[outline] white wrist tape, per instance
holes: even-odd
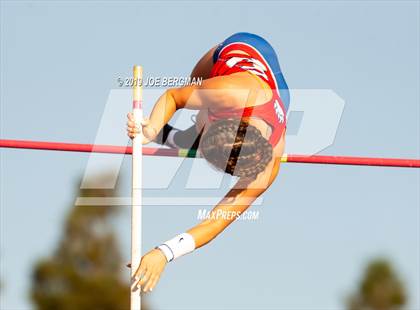
[[[174,137],[177,132],[179,132],[180,131],[174,128],[169,133],[166,140],[165,145],[166,145],[173,148],[179,148],[176,144],[174,140]]]
[[[194,251],[195,247],[195,242],[193,238],[190,234],[186,233],[182,233],[174,238],[163,243],[163,244],[157,247],[162,251],[166,258],[168,262],[169,262],[179,257]]]

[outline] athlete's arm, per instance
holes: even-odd
[[[284,134],[283,137],[274,150],[273,158],[265,170],[252,182],[242,179],[235,186],[217,206],[212,210],[210,218],[205,220],[188,231],[188,235],[193,239],[194,247],[198,248],[206,244],[212,240],[237,218],[241,214],[272,184],[279,172],[281,154],[284,148]],[[136,271],[137,283],[142,286],[144,292],[151,291],[156,285],[168,261],[166,255],[159,249],[154,249],[143,256],[140,266]],[[231,218],[228,218],[230,213]]]
[[[254,201],[268,189],[275,179],[278,173],[280,165],[280,159],[273,159],[269,166],[271,167],[258,176],[256,180],[249,182],[245,180],[239,180],[233,189],[231,189],[225,197],[210,213],[210,218],[205,220],[191,229],[187,232],[192,235],[195,241],[196,249],[206,244],[212,240],[218,235],[238,217],[245,211],[247,210]]]
[[[169,89],[167,93],[173,100],[177,109],[184,109],[199,110],[211,108],[227,108],[238,107],[236,103],[246,103],[250,90],[254,84],[250,84],[256,81],[247,74],[240,73],[226,76],[219,76],[203,80],[200,85],[189,85],[184,87]]]
[[[145,137],[144,144],[154,140],[160,131],[169,121],[177,110],[182,109],[202,110],[210,107],[213,109],[220,109],[239,108],[247,102],[250,93],[249,89],[255,81],[248,74],[234,75],[216,77],[204,80],[201,85],[189,85],[184,87],[168,89],[156,102],[149,118],[142,122],[143,132]],[[133,117],[130,113],[128,116],[128,134],[132,139],[138,132],[134,123]]]
[[[213,240],[219,234],[241,214],[261,195],[271,186],[278,174],[280,167],[281,159],[285,146],[285,133],[281,139],[273,151],[273,158],[264,171],[258,175],[256,179],[250,182],[245,179],[240,179],[234,187],[216,207],[212,210],[210,218],[205,220],[191,229],[187,232],[192,235],[195,241],[196,249]],[[223,216],[235,214],[234,218],[228,219]]]
[[[203,246],[215,238],[219,234],[252,204],[255,199],[261,195],[270,185],[274,181],[279,169],[279,159],[273,159],[272,164],[272,171],[268,179],[268,184],[266,177],[260,177],[251,184],[249,182],[247,188],[241,188],[243,180],[238,182],[237,186],[231,190],[221,202],[212,210],[210,219],[204,221],[187,231],[188,234],[194,239],[195,249]],[[167,256],[159,249],[154,249],[143,256],[139,268],[135,271],[136,285],[141,286],[144,292],[152,291],[156,285],[167,263]]]

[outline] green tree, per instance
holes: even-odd
[[[78,309],[83,310],[101,309],[105,310],[124,309],[129,309],[129,283],[122,278],[121,267],[125,265],[121,257],[117,241],[110,220],[118,212],[118,208],[109,206],[75,206],[71,210],[65,222],[63,235],[56,250],[51,257],[42,260],[37,263],[33,271],[31,297],[37,309],[44,310],[56,309],[71,310]],[[102,190],[82,190],[79,196],[105,197],[115,196],[116,191]]]
[[[366,269],[363,277],[359,285],[358,291],[348,299],[347,308],[350,310],[390,310],[401,309],[406,303],[407,299],[404,287],[402,283],[399,279],[391,264],[385,259],[376,259],[369,263]]]

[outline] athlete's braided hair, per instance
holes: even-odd
[[[209,128],[201,139],[200,146],[201,153],[205,159],[217,168],[225,172],[234,176],[250,178],[255,179],[259,173],[264,170],[272,158],[272,147],[266,139],[262,136],[260,131],[254,126],[250,125],[247,119],[226,119],[224,120],[219,120],[211,124]]]

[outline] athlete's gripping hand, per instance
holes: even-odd
[[[142,257],[140,265],[136,272],[134,276],[136,280],[135,286],[141,286],[143,292],[152,291],[156,285],[160,278],[160,276],[164,269],[167,263],[167,260],[164,254],[158,249],[153,249]]]
[[[151,125],[149,120],[144,118],[141,122],[142,129],[143,135],[143,139],[142,144],[146,144],[154,140],[158,134],[156,129]],[[139,127],[137,127],[135,123],[133,114],[130,112],[127,116],[128,119],[127,124],[127,132],[128,136],[132,139],[138,134],[140,133]]]

